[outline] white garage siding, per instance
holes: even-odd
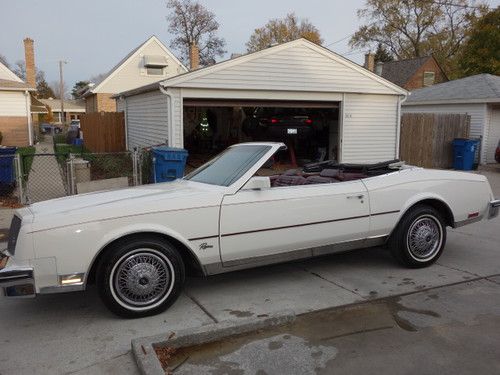
[[[125,114],[127,121],[127,131],[128,149],[131,150],[135,147],[142,148],[167,142],[168,136],[168,122],[167,97],[159,91],[149,92],[127,97],[126,104]]]
[[[431,104],[423,105],[402,105],[402,113],[446,113],[467,114],[471,117],[470,130],[470,137],[475,138],[484,137],[484,128],[487,118],[487,111],[486,104],[482,103],[483,104],[443,104],[435,105]],[[486,149],[484,141],[483,143],[481,159],[483,162],[486,157]]]
[[[0,116],[13,116],[17,117],[22,116],[27,116],[26,97],[24,91],[0,91]]]
[[[343,105],[342,161],[358,163],[369,162],[369,163],[394,159],[397,157],[396,150],[398,119],[398,97],[391,95],[378,95],[346,94]]]
[[[173,86],[179,87],[223,89],[278,90],[320,92],[349,92],[394,94],[394,90],[379,82],[377,77],[370,76],[350,62],[346,62],[341,58],[333,55],[327,51],[323,51],[316,46],[299,44],[278,50],[282,46],[278,46],[276,51],[270,49],[268,54],[265,50],[237,65],[238,59],[226,62],[227,66],[220,65],[220,69],[204,75],[202,71],[197,77],[193,72],[193,79],[176,84],[177,77],[172,79]],[[179,81],[184,78],[179,75]],[[244,55],[243,59],[249,58]]]
[[[486,142],[486,163],[496,163],[495,154],[496,148],[500,139],[500,108],[491,108],[490,106],[488,113],[489,113],[487,131],[485,136]]]

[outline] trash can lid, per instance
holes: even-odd
[[[166,146],[156,146],[158,147],[154,147],[151,149],[155,152],[178,152],[187,153],[187,150],[186,150],[182,148],[178,148]]]

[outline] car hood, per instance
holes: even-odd
[[[220,204],[223,194],[223,188],[184,180],[178,180],[173,182],[148,185],[117,190],[89,193],[61,198],[32,204],[28,207],[33,216],[33,230],[41,230],[85,222],[89,222],[133,215],[174,210],[194,208],[203,206]]]

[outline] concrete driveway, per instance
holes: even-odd
[[[198,326],[229,319],[235,320],[291,309],[298,314],[388,296],[407,294],[442,286],[500,275],[500,217],[458,229],[449,231],[447,246],[439,262],[430,268],[411,270],[399,267],[385,249],[368,249],[310,260],[244,271],[207,278],[188,279],[185,294],[165,313],[152,317],[134,320],[118,319],[103,307],[94,289],[74,294],[41,296],[35,299],[21,300],[0,300],[0,374],[58,374],[62,373],[87,374],[133,374],[137,372],[130,350],[130,340],[136,337],[152,335],[176,329]],[[496,196],[500,196],[500,173],[485,172],[494,188]]]

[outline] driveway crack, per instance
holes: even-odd
[[[475,277],[485,277],[482,275],[478,274],[465,270],[459,268],[446,265],[443,264],[439,262],[436,262],[438,265],[446,268],[461,272],[466,273]]]
[[[300,267],[296,267],[308,273],[325,281],[338,287],[356,295],[366,300],[367,298],[353,290],[351,290],[348,288],[331,280],[330,280],[315,272],[311,271],[306,268]]]
[[[127,351],[127,352],[108,358],[102,360],[83,367],[79,369],[63,373],[66,375],[74,374],[79,372],[97,365],[102,363],[117,359],[118,358],[128,355],[132,352],[131,351]]]
[[[194,303],[211,319],[216,323],[219,323],[218,319],[217,319],[200,303],[195,297],[191,295],[186,291],[184,291],[184,294]]]

